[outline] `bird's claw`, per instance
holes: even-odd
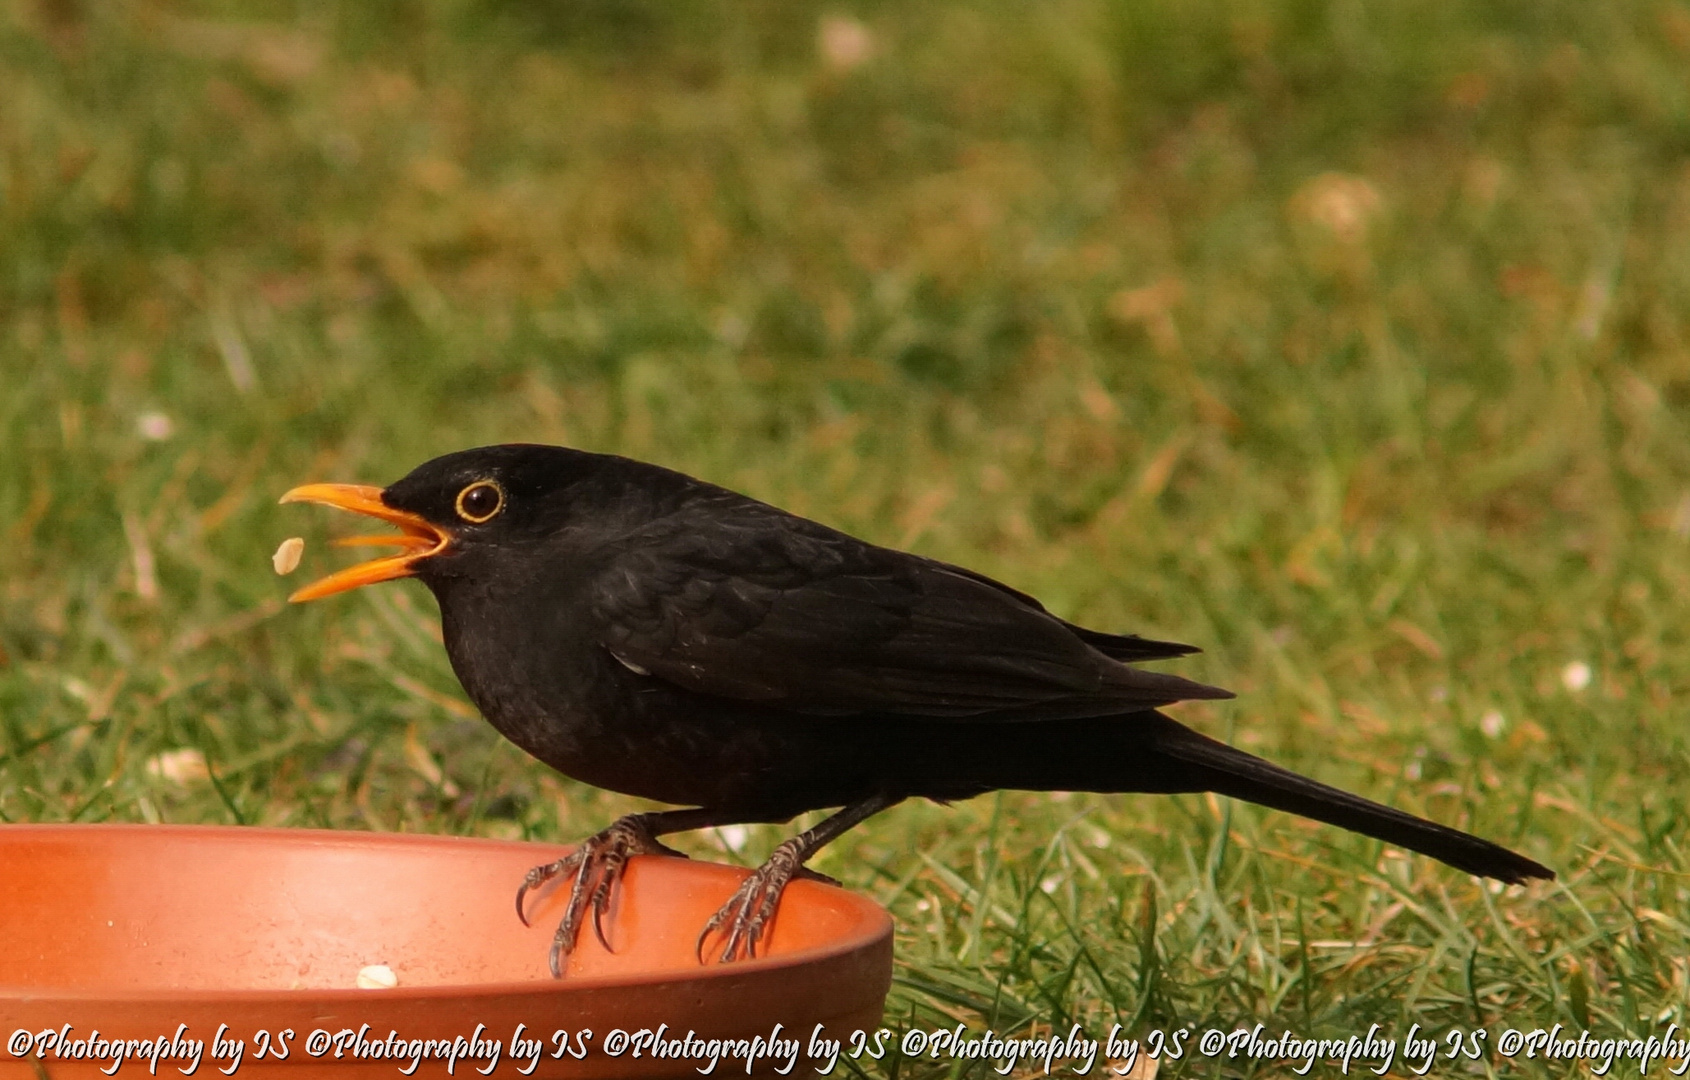
[[[741,883],[733,895],[711,918],[702,929],[695,945],[695,954],[701,964],[705,963],[704,947],[710,937],[719,931],[725,934],[724,947],[719,959],[724,963],[756,957],[756,950],[773,918],[785,887],[795,876],[812,877],[829,881],[833,880],[806,870],[800,862],[800,849],[795,841],[789,841],[777,847],[768,860]]]
[[[516,894],[515,901],[517,914],[525,927],[531,925],[524,909],[524,901],[527,894],[537,889],[547,881],[574,868],[582,858],[586,845],[582,845],[569,855],[551,863],[538,865],[529,870]]]
[[[590,907],[595,935],[606,951],[613,951],[603,926],[614,890],[633,854],[682,855],[660,843],[638,815],[629,815],[581,843],[573,852],[551,863],[536,866],[528,872],[516,894],[517,911],[525,926],[530,924],[523,907],[525,896],[551,879],[573,871],[571,892],[547,957],[553,978],[561,978],[568,957],[575,949],[583,916]]]

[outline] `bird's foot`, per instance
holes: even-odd
[[[570,873],[573,877],[570,895],[549,952],[549,966],[554,977],[561,978],[567,959],[575,948],[584,915],[590,908],[595,934],[607,951],[612,951],[603,928],[603,918],[616,885],[633,855],[646,854],[686,857],[658,841],[642,814],[622,817],[606,829],[582,842],[569,854],[553,862],[536,866],[528,872],[516,895],[517,913],[525,925],[529,924],[523,905],[526,895],[553,878]]]
[[[711,935],[721,931],[725,936],[725,945],[720,957],[721,962],[754,958],[758,946],[774,915],[785,887],[793,878],[807,878],[837,885],[835,880],[807,869],[801,864],[804,853],[803,837],[796,837],[778,846],[768,860],[743,881],[737,890],[706,924],[697,939],[696,952],[700,963],[704,963],[704,947]]]

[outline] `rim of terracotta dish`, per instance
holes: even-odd
[[[65,991],[0,984],[0,994],[27,993],[32,1001],[230,1001],[277,999],[316,1000],[400,1000],[473,996],[547,996],[566,990],[639,987],[761,974],[837,958],[872,947],[891,936],[893,925],[888,911],[866,897],[826,883],[809,881],[801,884],[842,894],[859,917],[833,944],[812,946],[776,956],[621,976],[605,975],[391,988],[378,991],[354,988],[286,989]],[[538,842],[426,834],[261,826],[124,823],[16,823],[0,826],[0,833],[28,832],[66,836],[93,831],[170,833],[184,838],[207,836],[325,842],[352,847],[380,844],[447,847],[475,846],[563,852],[572,845]],[[750,872],[747,868],[687,859],[684,863]]]

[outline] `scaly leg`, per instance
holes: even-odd
[[[891,795],[876,794],[846,807],[777,847],[768,860],[746,879],[726,903],[707,923],[699,935],[696,951],[702,964],[704,944],[713,933],[722,930],[727,938],[720,958],[722,962],[755,957],[757,945],[774,915],[784,888],[796,876],[822,877],[805,870],[803,864],[822,847],[862,821],[902,800]]]
[[[621,878],[629,858],[640,853],[686,857],[658,841],[657,836],[732,823],[717,812],[704,808],[628,815],[582,843],[568,855],[552,863],[530,869],[516,895],[517,913],[525,925],[529,924],[523,905],[526,895],[554,877],[573,872],[572,890],[549,953],[549,966],[554,977],[561,978],[566,959],[575,948],[583,916],[590,906],[595,933],[608,952],[612,951],[601,924],[615,886]]]

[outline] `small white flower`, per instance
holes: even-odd
[[[172,420],[167,414],[157,411],[151,411],[138,415],[135,426],[140,437],[148,441],[158,442],[167,441],[174,435],[174,425]]]
[[[1496,709],[1489,709],[1480,717],[1479,726],[1482,732],[1488,737],[1494,739],[1500,737],[1506,728],[1506,719],[1503,713]]]
[[[1328,171],[1312,179],[1301,186],[1292,199],[1293,210],[1296,216],[1323,227],[1338,239],[1348,242],[1357,242],[1364,238],[1369,228],[1379,216],[1383,206],[1383,199],[1378,189],[1364,177]]]
[[[1561,680],[1566,689],[1572,692],[1580,692],[1589,686],[1592,680],[1593,674],[1591,667],[1583,661],[1573,661],[1564,667],[1561,674]]]
[[[863,64],[873,56],[876,46],[873,33],[865,24],[847,15],[828,15],[821,20],[818,27],[818,48],[827,66],[837,72],[847,72]]]

